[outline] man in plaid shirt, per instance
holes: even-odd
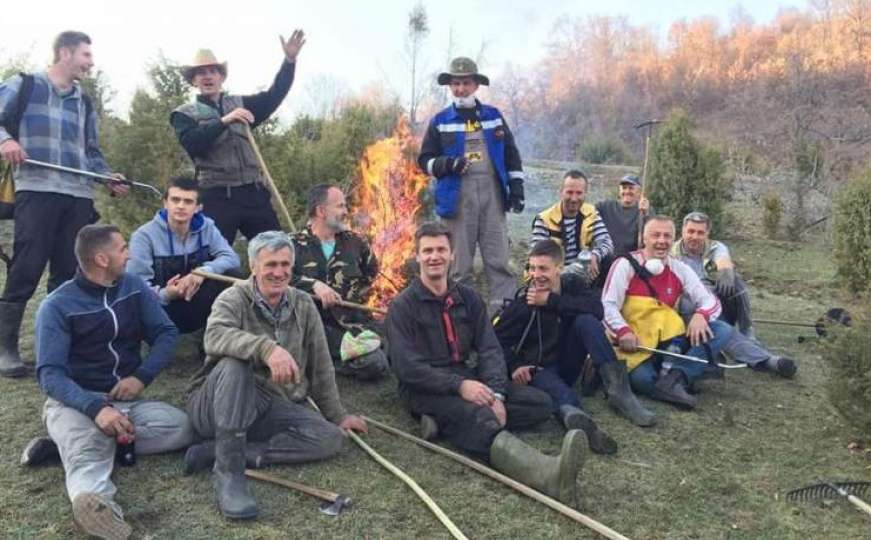
[[[93,203],[93,184],[86,178],[69,173],[46,169],[23,163],[28,158],[53,164],[107,174],[111,173],[98,144],[96,115],[79,83],[93,67],[90,38],[85,33],[69,31],[58,35],[53,45],[54,61],[45,72],[32,74],[32,89],[21,96],[28,101],[19,122],[14,126],[24,76],[16,75],[0,84],[0,159],[17,167],[14,174],[16,192],[15,211],[14,254],[0,302],[0,376],[19,377],[28,373],[18,353],[19,330],[25,307],[36,288],[46,264],[50,262],[49,292],[73,276],[76,268],[73,246],[76,235],[83,226],[96,221],[97,216]],[[112,194],[125,195],[128,188],[121,184],[109,184]]]

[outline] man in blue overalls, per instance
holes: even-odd
[[[449,85],[454,102],[433,117],[424,136],[418,163],[423,170],[436,178],[435,196],[436,212],[451,232],[454,242],[453,277],[471,286],[473,260],[476,249],[480,248],[489,287],[491,309],[500,306],[504,298],[512,298],[517,283],[508,266],[508,242],[505,211],[509,209],[518,213],[524,209],[523,176],[521,159],[512,134],[499,110],[477,100],[474,95],[480,84],[489,85],[489,79],[478,72],[476,64],[470,58],[458,57],[451,61],[449,72],[441,73],[437,78],[439,85]]]

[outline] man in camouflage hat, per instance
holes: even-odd
[[[242,96],[225,94],[221,88],[227,76],[227,63],[218,61],[212,51],[205,49],[198,51],[193,62],[183,67],[183,75],[188,82],[199,90],[196,100],[176,108],[170,115],[170,121],[180,142],[194,163],[196,170],[196,177],[200,183],[203,213],[214,220],[222,235],[232,244],[238,230],[249,240],[262,231],[280,230],[280,223],[270,204],[270,195],[262,180],[262,175],[254,150],[247,139],[246,124],[253,128],[265,121],[279,106],[287,94],[293,82],[297,55],[306,41],[302,30],[295,30],[289,40],[280,39],[284,56],[281,67],[270,88],[260,93]]]
[[[418,164],[425,171],[436,178],[435,198],[436,212],[450,230],[454,240],[455,256],[453,275],[462,282],[470,284],[475,250],[480,247],[489,286],[491,308],[500,306],[503,300],[512,296],[516,285],[514,277],[508,266],[508,242],[505,212],[509,209],[519,214],[524,208],[523,177],[521,158],[513,136],[499,109],[482,103],[473,96],[480,85],[489,85],[489,79],[478,72],[476,64],[469,58],[459,57],[452,60],[449,71],[438,75],[438,84],[450,86],[453,103],[437,114],[430,122],[422,143]]]
[[[340,299],[364,304],[368,298],[370,287],[379,271],[379,264],[365,240],[347,229],[346,222],[348,214],[345,196],[339,187],[331,184],[320,184],[310,190],[307,203],[309,219],[307,228],[293,237],[296,254],[293,272],[294,286],[316,296],[320,302],[320,311],[330,351],[337,373],[363,380],[376,380],[385,375],[388,368],[386,356],[380,346],[381,341],[377,333],[375,321],[366,313],[336,306]]]

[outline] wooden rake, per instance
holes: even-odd
[[[838,496],[842,497],[846,499],[857,508],[866,514],[871,515],[871,506],[859,497],[867,492],[871,486],[871,482],[859,481],[853,481],[849,482],[839,482],[835,483],[827,482],[823,482],[791,491],[785,495],[788,500],[795,502],[831,498]]]

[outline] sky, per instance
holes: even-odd
[[[153,0],[149,2],[82,0],[73,3],[54,0],[15,2],[14,15],[5,14],[0,21],[0,63],[25,55],[36,70],[46,67],[51,59],[51,42],[58,32],[69,29],[85,31],[91,36],[96,68],[102,71],[116,94],[109,107],[124,118],[135,90],[147,86],[146,66],[161,54],[181,64],[190,61],[198,48],[210,48],[230,65],[226,87],[240,94],[268,87],[283,58],[278,35],[289,36],[294,28],[303,28],[308,40],[299,56],[296,81],[278,114],[286,121],[303,112],[315,112],[323,97],[343,88],[352,93],[377,83],[407,99],[409,75],[404,49],[408,14],[418,0],[357,1],[345,0],[245,0],[181,1]],[[739,7],[757,23],[770,22],[781,9],[805,3],[786,0],[758,0],[742,4],[734,0],[676,1],[611,0],[602,3],[585,0],[442,0],[425,3],[430,29],[422,59],[427,72],[445,68],[449,54],[476,57],[484,45],[483,73],[498,74],[507,63],[527,67],[543,56],[554,22],[562,16],[625,15],[633,25],[650,26],[663,36],[673,21],[714,15],[725,26]]]

